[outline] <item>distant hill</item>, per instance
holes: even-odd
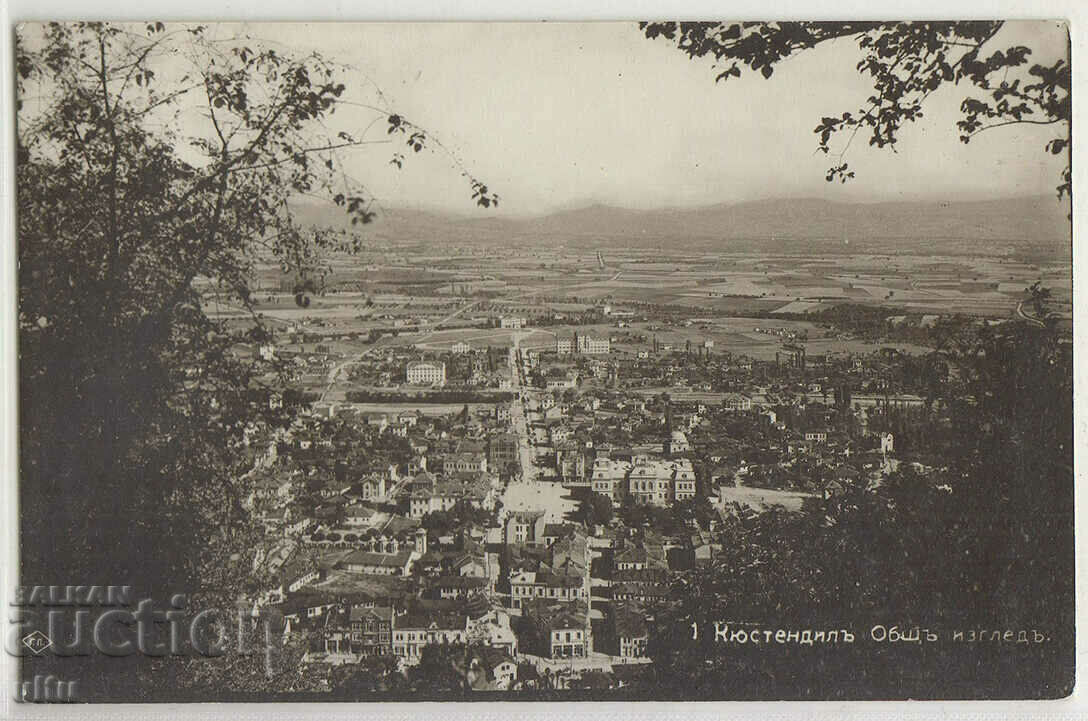
[[[457,216],[418,210],[388,210],[365,231],[373,237],[425,242],[490,242],[611,246],[668,246],[675,249],[781,252],[788,253],[929,253],[991,255],[1018,254],[1070,257],[1069,202],[1058,203],[1052,195],[981,201],[843,203],[814,199],[782,199],[698,207],[639,210],[597,205],[530,218]],[[299,219],[317,225],[338,225],[344,222],[336,207],[298,206]]]

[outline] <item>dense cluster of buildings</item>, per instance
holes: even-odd
[[[880,357],[830,359],[808,356],[791,336],[774,362],[731,356],[706,342],[682,349],[626,352],[608,337],[577,333],[557,336],[554,348],[495,353],[458,341],[445,353],[388,354],[373,363],[374,378],[403,376],[409,386],[442,387],[459,378],[506,379],[512,390],[504,399],[440,417],[412,412],[354,412],[351,403],[316,402],[307,421],[280,438],[251,440],[256,480],[246,503],[264,520],[272,548],[265,556],[275,582],[259,603],[282,620],[282,634],[310,639],[305,662],[313,673],[381,654],[403,671],[421,663],[431,647],[461,643],[468,649],[462,669],[473,690],[501,690],[522,687],[526,665],[568,684],[589,669],[618,675],[617,669],[644,665],[655,605],[668,600],[678,574],[712,563],[721,551],[719,526],[745,491],[754,490],[771,498],[827,498],[855,484],[877,482],[895,462],[896,440],[891,421],[920,407],[909,393],[879,393],[890,361]],[[611,509],[612,514],[558,518],[546,508],[505,508],[506,491],[510,483],[562,485],[586,507]],[[665,529],[624,518],[659,518],[673,509],[698,505],[703,511]],[[503,328],[522,328],[526,318],[507,314],[498,321]]]

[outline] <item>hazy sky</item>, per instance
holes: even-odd
[[[814,129],[821,117],[859,108],[872,90],[854,68],[861,55],[854,40],[843,39],[800,55],[779,66],[770,81],[752,73],[717,85],[709,61],[693,61],[665,41],[644,39],[635,23],[437,24],[250,25],[244,30],[255,36],[319,52],[359,69],[347,77],[351,100],[377,102],[369,80],[380,86],[390,107],[433,133],[476,175],[502,196],[501,212],[527,215],[594,202],[636,207],[710,204],[773,197],[818,197],[847,200],[887,200],[943,197],[983,198],[1052,193],[1064,161],[1042,151],[1056,128],[1017,126],[987,131],[964,146],[954,125],[968,87],[942,89],[928,99],[923,120],[903,128],[896,153],[868,148],[866,132],[859,133],[846,158],[858,177],[845,185],[827,183],[823,177],[833,158],[817,153]],[[421,206],[473,212],[468,189],[457,170],[440,155],[411,157],[402,171],[389,165],[392,146],[376,145],[349,155],[348,165],[388,207]],[[1023,43],[1034,50],[1031,61],[1050,62],[1066,54],[1064,28],[1051,22],[1010,23],[986,46],[988,51]],[[337,112],[333,126],[360,132],[374,113],[347,107]],[[370,130],[374,138],[385,136],[384,122]],[[232,35],[240,29],[220,27],[214,32]]]

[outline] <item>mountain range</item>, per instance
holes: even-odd
[[[672,250],[699,250],[836,253],[926,253],[991,255],[1022,254],[1071,257],[1071,229],[1068,200],[1059,203],[1053,196],[1035,196],[977,201],[931,201],[850,203],[813,199],[780,199],[686,208],[642,210],[596,205],[534,217],[487,216],[459,215],[424,210],[386,209],[364,232],[372,238],[413,242],[533,244],[617,247],[666,247]],[[295,206],[296,217],[305,224],[347,227],[347,221],[337,207],[305,203]]]

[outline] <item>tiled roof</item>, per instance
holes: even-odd
[[[637,638],[644,637],[648,634],[646,620],[644,615],[638,607],[630,604],[619,603],[616,608],[615,617],[616,636],[620,638]]]
[[[427,629],[433,627],[442,630],[464,629],[467,624],[467,616],[461,603],[452,601],[416,601],[405,614],[394,618],[395,629]]]
[[[350,621],[362,620],[366,618],[374,618],[378,620],[388,622],[392,620],[393,611],[391,607],[381,607],[353,606],[350,611]]]

